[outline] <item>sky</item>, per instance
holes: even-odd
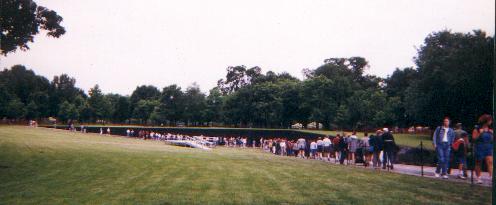
[[[240,65],[261,67],[262,71],[287,72],[302,79],[302,69],[307,68],[313,69],[323,64],[323,60],[327,58],[361,56],[366,58],[370,65],[365,73],[386,77],[397,68],[414,66],[413,59],[426,36],[432,32],[448,29],[454,32],[469,32],[475,29],[480,29],[494,36],[495,24],[495,0],[362,0],[333,1],[327,0],[213,0],[205,1],[179,0],[175,1],[161,0],[125,0],[121,1],[105,0],[34,0],[40,5],[54,10],[64,18],[62,24],[68,32],[60,38],[50,38],[41,33],[36,36],[28,51],[18,51],[0,59],[0,68],[9,68],[13,65],[21,64],[50,80],[56,75],[65,73],[77,79],[76,85],[86,91],[97,83],[105,93],[131,94],[137,85],[154,85],[160,89],[175,83],[185,89],[195,81],[205,93],[214,86],[219,79],[225,77],[227,67]]]

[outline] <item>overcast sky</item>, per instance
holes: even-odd
[[[366,58],[370,63],[367,73],[385,77],[396,69],[415,65],[412,60],[416,53],[416,48],[422,44],[425,37],[431,32],[447,29],[458,32],[469,32],[474,29],[481,29],[494,36],[495,27],[495,0],[428,0],[352,1],[308,0],[249,0],[243,1],[227,0],[191,1],[187,0],[169,1],[162,0],[130,1],[96,0],[35,0],[38,4],[57,11],[64,19],[62,23],[68,32],[59,39],[48,38],[41,34],[35,37],[35,42],[30,44],[31,49],[27,51],[18,51],[0,59],[1,69],[17,64],[22,64],[51,80],[54,75],[66,73],[77,79],[77,85],[86,91],[95,84],[99,84],[103,91],[130,95],[137,85],[150,84],[160,88],[174,83],[184,88],[194,82],[198,83],[204,92],[215,86],[218,79],[225,77],[227,66],[244,65],[248,67],[261,66],[264,72],[271,70],[277,72],[286,71],[295,76],[302,78],[302,68],[314,68],[322,64],[323,60],[330,57],[342,57],[361,56]]]

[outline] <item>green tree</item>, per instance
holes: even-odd
[[[134,110],[137,106],[137,103],[141,100],[157,100],[159,99],[161,94],[157,87],[149,85],[150,86],[144,85],[136,87],[136,88],[132,93],[130,97],[130,111],[135,114]],[[133,115],[134,118],[141,119],[140,117]]]
[[[7,117],[7,115],[9,103],[12,97],[12,95],[2,83],[0,83],[0,118]]]
[[[24,104],[16,97],[14,97],[7,103],[6,110],[6,117],[12,119],[20,119],[24,117],[26,113],[26,109]]]
[[[204,111],[206,108],[206,99],[205,94],[202,93],[198,85],[194,83],[186,89],[186,91],[184,94],[184,114],[183,116],[186,122],[191,123],[196,126],[197,125],[204,120],[203,115],[204,117]]]
[[[92,112],[92,111],[88,103],[86,96],[78,95],[77,95],[74,100],[74,105],[77,111],[78,114],[79,112],[79,119],[77,119],[81,122],[86,122],[90,120],[91,120]]]
[[[50,84],[49,94],[49,98],[50,114],[53,115],[57,115],[58,111],[59,105],[65,101],[67,101],[73,105],[77,96],[82,96],[86,99],[86,95],[82,89],[76,87],[76,79],[66,74],[62,74],[59,76],[54,76],[54,77]]]
[[[47,31],[47,35],[49,36],[58,38],[65,33],[65,29],[59,24],[62,22],[63,18],[54,11],[42,6],[38,6],[33,0],[2,0],[0,8],[0,19],[1,53],[5,55],[18,49],[25,50],[29,49],[28,43],[34,41],[34,37],[41,30]]]
[[[89,95],[88,104],[90,109],[92,113],[92,117],[96,120],[101,120],[106,119],[109,115],[110,111],[109,110],[109,102],[105,100],[105,98],[97,83],[93,88],[92,87],[89,91]]]
[[[66,101],[64,101],[64,102],[60,104],[58,116],[59,120],[63,122],[66,122],[70,120],[74,120],[79,118],[79,114],[77,110],[76,106]]]
[[[123,122],[131,117],[130,102],[130,98],[127,96],[120,96],[120,94],[117,98],[117,100],[114,105],[114,108],[113,119],[117,121],[118,122]]]
[[[163,88],[159,102],[158,107],[154,110],[153,119],[160,123],[164,123],[168,122],[174,125],[179,121],[184,119],[184,112],[185,108],[184,93],[182,92],[180,87],[174,84]]]
[[[28,103],[26,107],[26,118],[29,119],[37,119],[40,115],[39,111],[38,113],[38,108],[37,104],[33,101],[32,101]]]
[[[135,108],[133,115],[143,123],[147,123],[149,119],[153,120],[158,121],[159,119],[155,111],[158,105],[159,105],[159,101],[157,100],[139,100]]]
[[[338,126],[338,127],[342,129],[345,128],[350,128],[350,119],[349,111],[348,107],[344,104],[343,104],[338,107],[336,115],[335,122]]]
[[[411,86],[416,82],[418,73],[416,69],[412,68],[408,68],[400,69],[396,68],[392,75],[385,79],[385,91],[388,96],[397,98],[392,111],[395,116],[397,126],[405,127],[411,125],[415,122],[413,116],[407,112],[407,107],[406,98],[411,90]]]
[[[478,116],[484,113],[491,113],[492,109],[492,96],[494,64],[494,38],[481,31],[477,30],[470,33],[453,33],[450,31],[445,30],[430,34],[425,40],[423,45],[418,49],[418,55],[415,59],[418,72],[416,79],[409,87],[405,102],[408,109],[406,112],[414,117],[416,123],[434,126],[438,125],[444,116],[450,116],[454,121],[461,122],[467,125],[472,125],[476,120]]]
[[[226,79],[220,79],[217,83],[217,85],[222,92],[224,94],[228,94],[232,93],[236,91],[242,87],[248,84],[247,79],[246,67],[243,65],[239,66],[231,66],[227,68],[227,70]],[[252,69],[249,73],[253,76],[254,76],[260,72],[256,69]]]
[[[219,89],[218,87],[214,87],[209,91],[209,95],[206,98],[206,106],[204,111],[203,112],[203,118],[204,118],[206,122],[220,122],[222,121],[223,113],[222,107],[223,103],[223,99],[222,94]]]

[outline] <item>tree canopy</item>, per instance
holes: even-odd
[[[0,7],[0,28],[1,54],[5,55],[18,49],[23,50],[28,50],[29,48],[28,43],[34,41],[34,36],[38,34],[42,30],[46,31],[46,35],[48,36],[57,38],[66,33],[65,28],[61,24],[63,18],[54,11],[42,6],[38,6],[33,0],[2,0]]]
[[[369,63],[364,57],[328,58],[318,67],[304,70],[305,78],[299,79],[287,73],[264,72],[260,67],[247,68],[242,65],[228,67],[225,78],[218,80],[218,86],[213,88],[207,93],[203,93],[197,84],[193,84],[185,89],[173,84],[160,89],[151,85],[137,86],[130,96],[102,92],[97,84],[86,93],[76,86],[76,79],[64,74],[55,77],[50,81],[21,65],[17,65],[0,72],[0,117],[11,119],[37,119],[51,117],[58,117],[59,121],[103,122],[175,125],[203,126],[207,125],[255,127],[287,128],[296,123],[307,124],[311,122],[317,122],[329,129],[370,129],[385,126],[397,126],[404,127],[416,125],[437,126],[444,116],[449,116],[455,121],[470,125],[474,124],[478,115],[491,112],[491,105],[494,65],[494,38],[479,30],[468,33],[456,33],[445,30],[428,35],[414,58],[416,66],[396,70],[386,78],[365,74]]]

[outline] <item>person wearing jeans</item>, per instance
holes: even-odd
[[[448,179],[447,170],[449,165],[450,153],[450,149],[455,138],[455,134],[453,129],[449,127],[450,123],[450,119],[446,116],[443,121],[443,126],[437,127],[434,133],[433,138],[433,145],[436,151],[438,162],[436,169],[435,176],[438,177],[441,175],[444,179]]]

